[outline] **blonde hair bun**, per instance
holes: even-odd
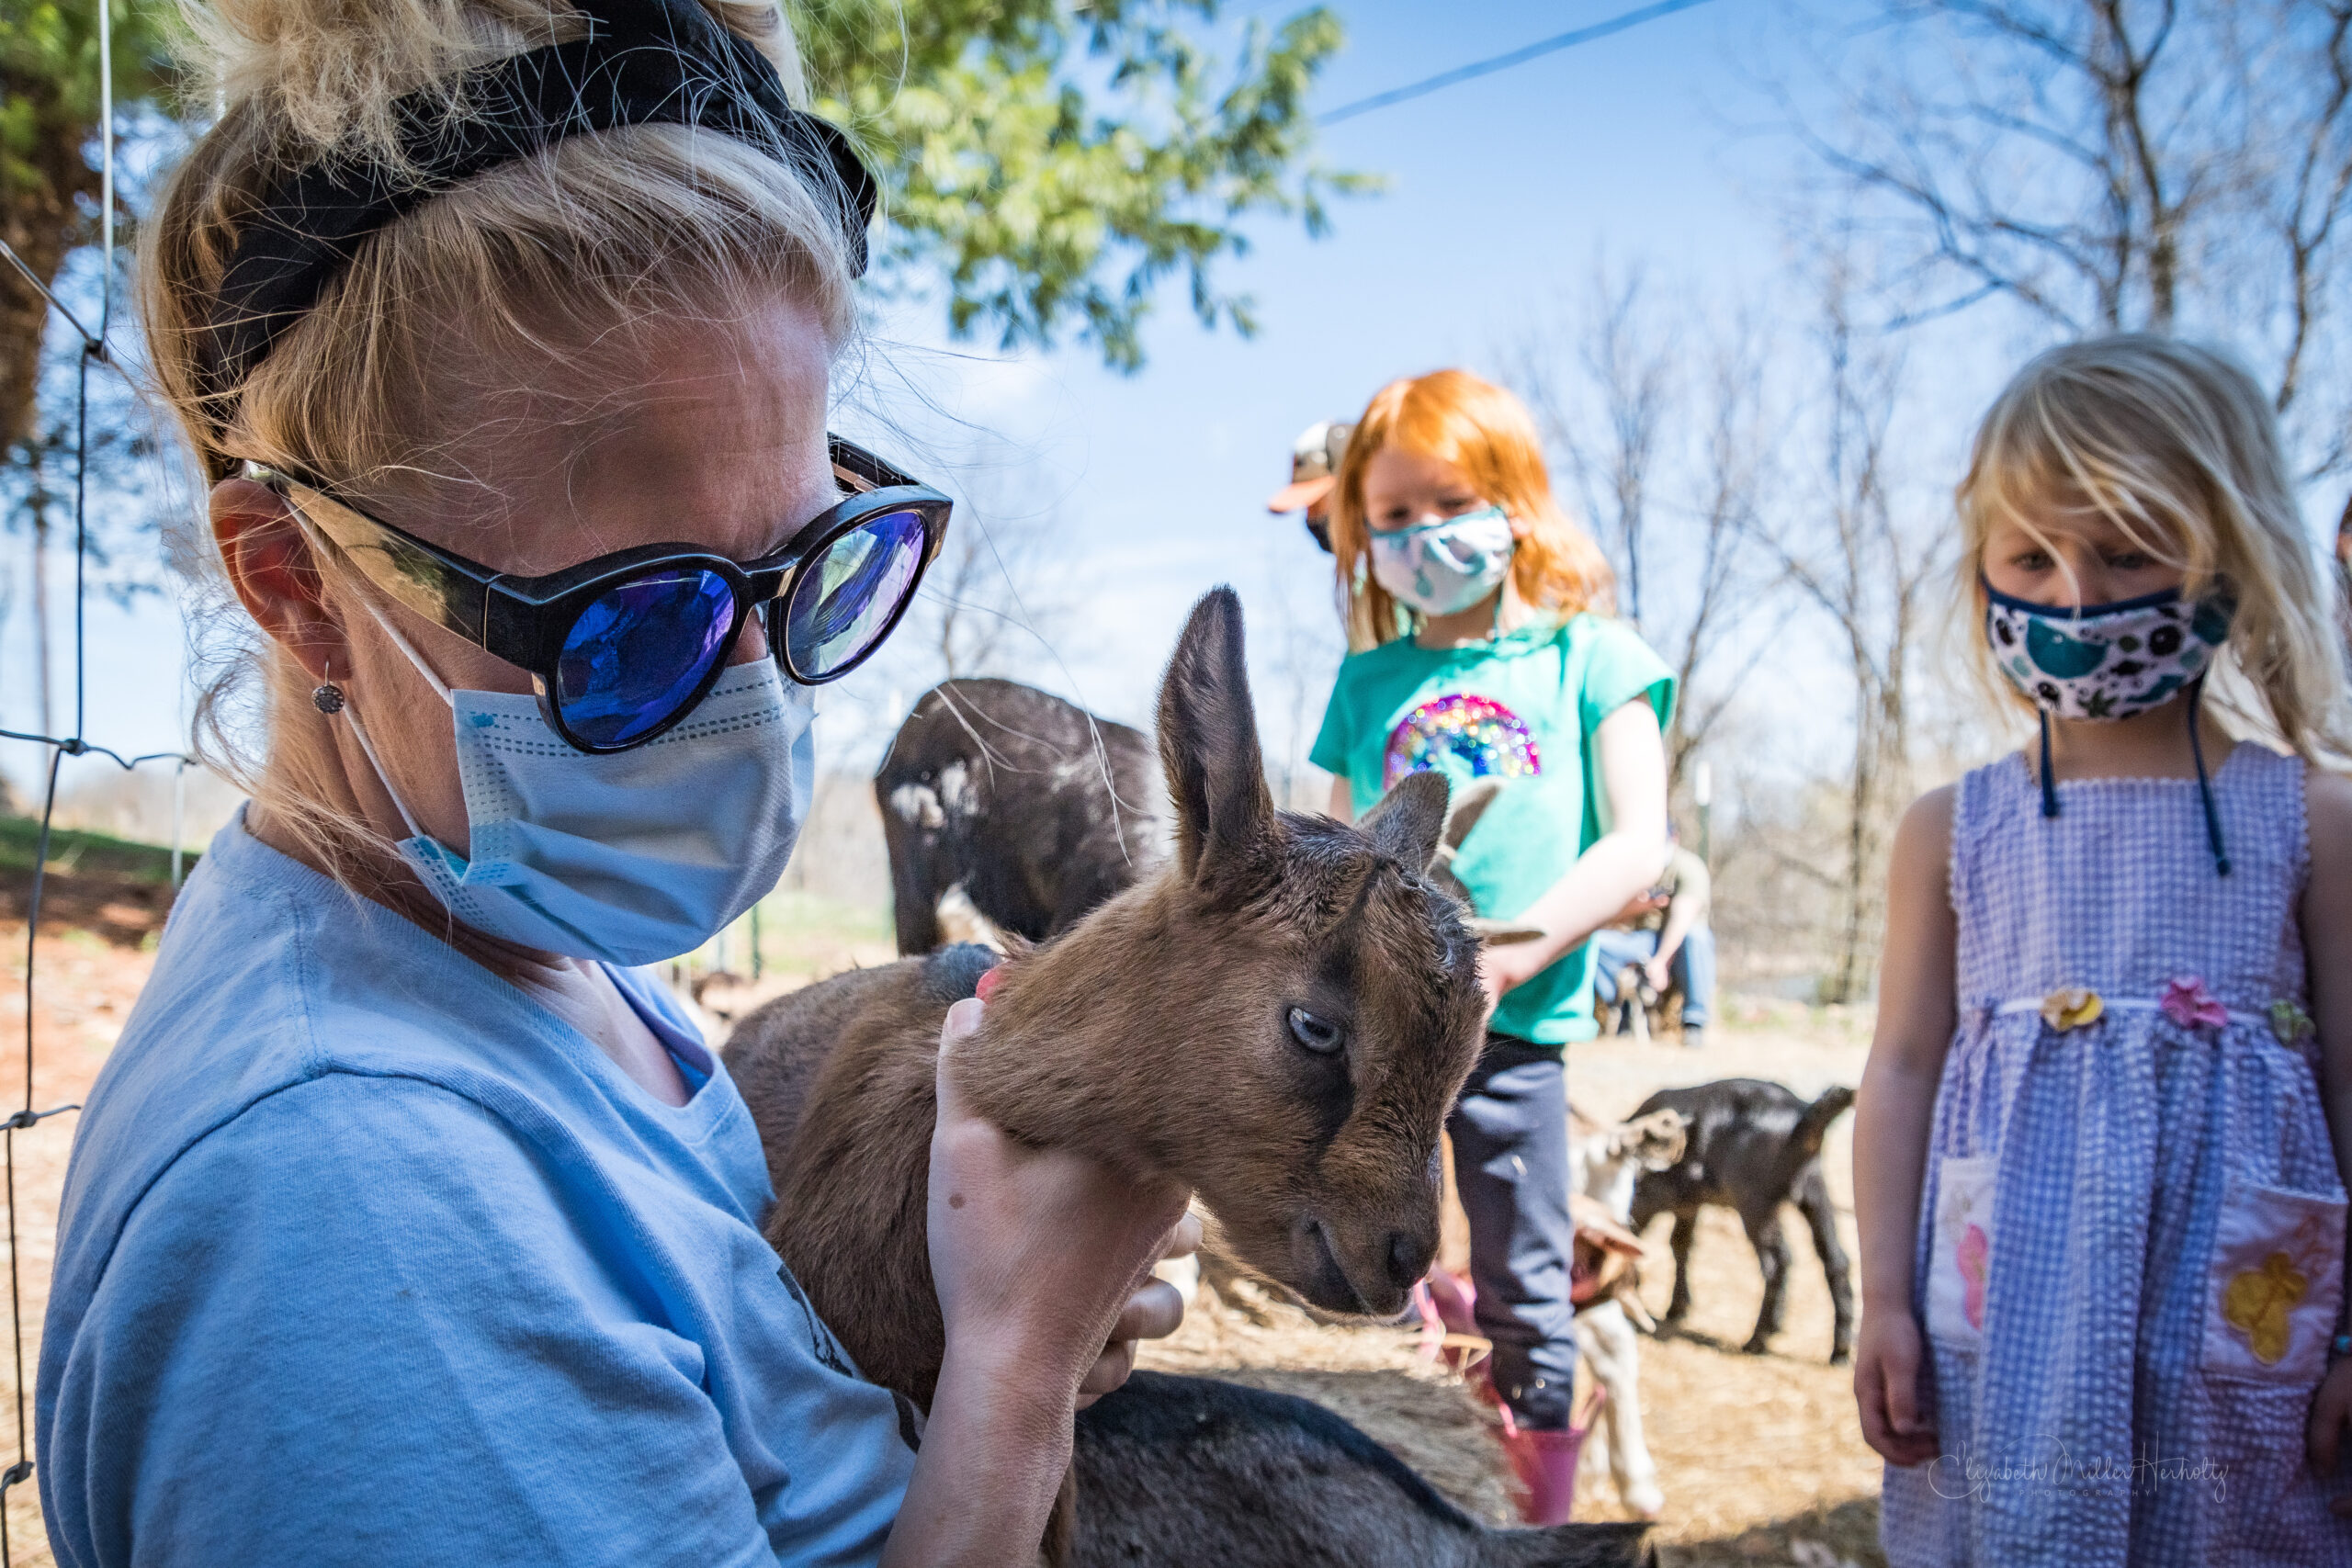
[[[211,0],[208,6],[183,0],[198,56],[189,62],[224,108],[246,107],[283,134],[279,155],[291,165],[332,155],[363,157],[397,168],[402,158],[393,105],[409,95],[448,84],[447,112],[465,112],[454,85],[463,73],[527,50],[570,41],[587,30],[583,14],[564,0]],[[758,46],[775,62],[796,103],[805,96],[792,36],[776,6],[737,0],[702,0],[713,17]]]

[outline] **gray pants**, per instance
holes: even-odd
[[[1574,1228],[1567,1209],[1567,1137],[1564,1062],[1560,1047],[1544,1048],[1505,1035],[1491,1035],[1447,1122],[1460,1197],[1469,1223],[1477,1327],[1492,1342],[1491,1380],[1522,1426],[1555,1430],[1568,1424],[1577,1352],[1569,1285]]]

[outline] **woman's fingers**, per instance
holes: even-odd
[[[1080,1384],[1077,1408],[1084,1409],[1095,1401],[1123,1386],[1133,1368],[1134,1349],[1132,1342],[1122,1339],[1111,1343],[1097,1359]]]
[[[976,998],[961,999],[949,1009],[943,1025],[935,1071],[938,1122],[952,1123],[965,1119],[969,1114],[956,1080],[953,1061],[959,1046],[977,1032],[984,1014],[984,1005]]]
[[[1181,1292],[1170,1282],[1152,1278],[1133,1294],[1116,1320],[1112,1336],[1114,1342],[1165,1338],[1175,1333],[1182,1324],[1185,1308]]]
[[[1204,1239],[1204,1226],[1200,1214],[1188,1209],[1171,1230],[1160,1254],[1160,1260],[1167,1261],[1190,1256],[1198,1250]]]
[[[1166,1281],[1151,1278],[1133,1294],[1116,1321],[1111,1341],[1080,1382],[1080,1408],[1122,1386],[1133,1369],[1136,1341],[1170,1337],[1182,1325],[1185,1308],[1181,1292]]]

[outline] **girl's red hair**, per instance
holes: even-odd
[[[1370,573],[1368,528],[1363,503],[1363,474],[1373,456],[1389,446],[1450,463],[1466,474],[1477,494],[1525,526],[1513,555],[1510,580],[1522,600],[1566,619],[1589,609],[1607,613],[1613,608],[1613,572],[1594,539],[1567,517],[1554,498],[1534,423],[1524,405],[1510,392],[1462,370],[1446,369],[1391,382],[1373,397],[1350,436],[1334,494],[1331,535],[1341,592],[1349,605],[1351,641],[1362,647],[1389,641],[1402,632],[1396,602]]]

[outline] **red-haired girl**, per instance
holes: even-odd
[[[1589,938],[1656,879],[1666,856],[1666,778],[1661,732],[1674,696],[1674,677],[1635,632],[1610,614],[1611,573],[1596,545],[1555,502],[1530,415],[1510,393],[1456,369],[1392,382],[1371,400],[1351,439],[1337,487],[1332,541],[1357,651],[1343,662],[1310,760],[1335,775],[1331,813],[1351,818],[1408,772],[1439,769],[1458,784],[1483,776],[1511,781],[1461,847],[1453,867],[1486,914],[1539,929],[1537,939],[1488,949],[1480,968],[1492,1005],[1489,1043],[1448,1123],[1463,1203],[1470,1221],[1476,1319],[1494,1346],[1491,1380],[1507,1410],[1514,1461],[1529,1489],[1531,1523],[1566,1518],[1574,1484],[1569,1400],[1576,1354],[1570,1304],[1564,1046],[1594,1035]]]

